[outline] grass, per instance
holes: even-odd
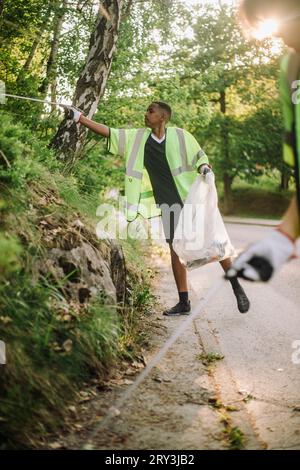
[[[225,406],[220,400],[215,397],[209,398],[209,404],[218,411],[219,421],[224,427],[222,432],[226,440],[229,450],[239,450],[244,448],[245,442],[245,438],[244,434],[242,430],[236,426],[232,426],[232,420],[228,412],[234,412],[239,410],[235,406],[229,405]]]
[[[76,305],[69,304],[63,293],[62,285],[41,277],[37,280],[33,279],[31,271],[17,271],[0,286],[1,305],[0,336],[7,346],[7,363],[1,372],[0,387],[0,417],[1,421],[0,446],[11,447],[34,447],[45,438],[48,432],[53,432],[64,420],[64,411],[74,398],[83,383],[96,376],[104,382],[110,370],[117,366],[118,361],[124,358],[133,359],[139,352],[137,345],[143,340],[141,321],[152,300],[151,293],[141,272],[136,268],[134,273],[129,271],[131,289],[128,293],[128,304],[119,309],[111,305],[106,305],[102,298],[96,298],[92,303],[80,308]],[[137,277],[139,282],[135,284]]]
[[[0,333],[7,346],[7,363],[1,372],[0,391],[1,400],[0,409],[1,422],[0,441],[11,447],[18,446],[33,447],[33,435],[41,439],[46,431],[53,431],[62,418],[64,409],[73,399],[77,390],[83,382],[96,375],[100,380],[104,380],[109,368],[113,366],[121,355],[120,340],[122,332],[122,324],[115,308],[104,304],[99,299],[80,309],[75,305],[73,309],[65,302],[60,288],[45,282],[41,279],[34,281],[29,273],[18,272],[0,288],[2,318],[6,322],[0,321]]]
[[[230,427],[229,425],[228,429],[225,429],[224,434],[225,434],[228,441],[229,449],[232,450],[240,450],[244,448],[244,443],[245,439],[244,434],[238,427]]]
[[[2,114],[0,124],[1,148],[9,165],[4,159],[0,161],[0,337],[7,344],[7,364],[2,366],[0,380],[0,448],[31,448],[39,446],[47,436],[63,425],[67,408],[84,382],[95,376],[104,382],[109,372],[117,366],[119,360],[134,358],[147,335],[145,321],[154,301],[149,285],[150,274],[141,252],[145,249],[139,241],[122,241],[126,262],[126,304],[121,306],[112,306],[100,295],[91,302],[82,306],[70,301],[64,289],[68,276],[58,281],[50,276],[40,274],[38,265],[47,261],[51,244],[45,242],[38,227],[45,218],[50,216],[56,227],[62,229],[67,233],[72,220],[80,219],[87,228],[84,234],[88,241],[100,250],[94,235],[96,207],[100,201],[99,192],[105,193],[105,187],[119,187],[123,170],[117,166],[115,176],[108,163],[89,156],[85,163],[80,162],[76,176],[63,177],[60,165],[44,143],[33,139],[30,132],[17,124],[9,116]],[[243,199],[248,211],[255,210],[255,216],[268,214],[275,205],[274,200],[263,207],[263,201],[267,193],[258,188],[252,189],[246,186],[234,188],[237,215]],[[224,358],[214,352],[197,357],[205,364],[210,365]],[[228,438],[233,445],[240,445],[243,437],[234,427]],[[58,248],[62,241],[57,235],[52,247]],[[281,216],[281,205],[277,212]],[[100,179],[102,188],[97,186]]]
[[[271,219],[280,219],[287,208],[293,193],[293,191],[280,191],[278,188],[278,181],[274,178],[269,178],[263,177],[255,183],[250,184],[240,180],[237,180],[233,187],[233,206],[232,215],[240,217],[260,218]],[[220,207],[221,213],[223,206],[223,198],[222,187],[219,188]]]
[[[139,241],[129,239],[122,241],[123,250],[126,261],[126,266],[128,271],[126,292],[129,297],[128,305],[125,308],[125,315],[123,315],[124,326],[121,340],[123,349],[124,357],[131,359],[133,350],[134,352],[139,345],[147,344],[148,340],[147,318],[151,313],[156,300],[151,291],[150,285],[153,274],[151,270],[146,265],[146,251],[142,257],[141,252],[142,248]],[[140,270],[135,270],[137,265]]]
[[[199,354],[195,357],[199,360],[205,365],[207,366],[212,364],[225,358],[224,357],[224,356],[217,353],[211,352],[209,353],[205,353]]]
[[[79,218],[85,225],[84,240],[101,251],[101,244],[95,237],[96,207],[99,200],[98,188],[94,186],[82,192],[82,185],[78,178],[63,176],[50,151],[37,142],[31,144],[32,136],[10,120],[9,116],[4,116],[0,123],[0,141],[11,166],[0,163],[0,339],[6,342],[7,364],[1,367],[0,384],[0,448],[32,448],[40,446],[49,433],[55,432],[64,424],[68,407],[85,382],[94,377],[104,383],[108,375],[124,357],[133,358],[138,354],[143,340],[144,318],[150,310],[153,299],[148,283],[149,277],[138,242],[123,242],[126,260],[127,286],[126,301],[124,305],[111,305],[105,297],[99,294],[90,301],[82,305],[70,299],[65,289],[70,273],[60,280],[49,274],[41,274],[39,266],[46,263],[51,248],[71,249],[73,241],[62,236],[69,233],[71,222]],[[52,231],[58,230],[54,238],[49,241],[41,232],[38,225],[47,218],[53,223]]]

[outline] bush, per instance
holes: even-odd
[[[67,232],[69,228],[68,220],[80,218],[89,227],[96,211],[99,190],[96,175],[100,178],[101,168],[89,177],[89,166],[83,175],[64,177],[51,151],[42,143],[33,138],[30,131],[13,122],[7,113],[0,122],[0,147],[5,157],[0,164],[0,185],[2,194],[0,206],[0,339],[6,343],[7,363],[1,367],[0,386],[0,448],[30,448],[40,446],[49,432],[54,432],[65,423],[66,409],[86,381],[95,376],[103,382],[118,360],[125,357],[133,357],[139,333],[137,325],[144,307],[149,305],[150,294],[143,277],[141,263],[137,267],[138,245],[126,247],[135,261],[132,270],[127,264],[127,273],[130,278],[131,292],[128,296],[128,305],[122,308],[107,304],[104,297],[96,297],[92,302],[81,305],[67,297],[62,285],[49,275],[41,275],[39,266],[47,261],[48,249],[38,228],[39,222],[50,213],[52,222]],[[86,229],[85,235],[92,244],[96,236]],[[85,183],[90,177],[91,186],[89,191]],[[102,176],[101,185],[105,189],[105,181]],[[92,166],[97,168],[94,160]]]

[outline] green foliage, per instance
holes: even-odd
[[[76,177],[81,191],[90,194],[91,190],[96,189],[98,197],[103,195],[108,188],[117,188],[122,191],[124,187],[124,161],[120,158],[107,153],[106,146],[103,140],[99,142],[92,137],[87,143],[81,160],[75,169],[74,174]]]
[[[278,101],[274,102],[270,102],[268,107],[261,108],[244,120],[243,124],[242,137],[237,141],[236,146],[244,157],[258,167],[258,170],[266,172],[276,169],[282,172],[285,166],[282,157],[282,118]]]
[[[52,276],[41,274],[40,266],[45,264],[49,254],[38,228],[39,222],[49,215],[67,230],[70,218],[78,218],[91,228],[90,236],[93,240],[93,224],[99,197],[101,170],[101,158],[96,176],[92,176],[87,187],[87,175],[63,177],[59,163],[53,157],[52,153],[42,142],[32,138],[32,132],[13,120],[7,112],[0,122],[0,147],[7,161],[1,160],[0,186],[1,190],[0,211],[0,337],[7,345],[7,364],[1,368],[0,393],[0,447],[34,447],[40,444],[49,432],[57,431],[66,418],[68,404],[75,401],[77,393],[85,382],[96,375],[99,380],[104,382],[109,372],[120,358],[131,358],[135,356],[137,342],[142,341],[141,322],[144,311],[148,309],[151,296],[141,264],[127,265],[127,274],[130,287],[127,293],[127,303],[123,308],[109,304],[107,299],[99,295],[85,305],[70,301],[64,288],[67,277],[60,282]],[[139,246],[127,244],[126,248],[127,257],[137,260]]]
[[[266,181],[264,177],[257,178],[256,182],[250,184],[237,179],[232,188],[233,204],[233,211],[234,215],[242,217],[273,219],[280,219],[287,208],[291,199],[292,193],[287,191],[283,192],[278,192],[278,184],[274,175],[273,178]],[[220,207],[221,211],[224,211],[224,200],[222,191],[219,191],[220,201]]]
[[[199,354],[195,357],[199,360],[205,365],[210,365],[214,363],[223,359],[224,359],[224,356],[223,356],[218,353],[210,352],[211,353],[207,353]]]
[[[16,238],[12,237],[7,238],[2,234],[0,232],[0,282],[3,282],[4,278],[18,269],[20,264],[19,262],[19,258],[21,251],[21,247]]]
[[[55,158],[53,153],[48,149],[46,144],[36,138],[29,129],[20,123],[15,123],[11,114],[6,113],[2,113],[0,123],[0,148],[6,159],[0,157],[0,181],[10,183],[14,188],[23,187],[24,183],[38,180],[40,173],[45,173],[45,169],[42,164],[46,164],[49,169],[55,170],[59,170],[60,166]]]
[[[231,184],[236,176],[252,181],[266,171],[276,168],[288,177],[287,171],[282,164],[280,139],[281,117],[276,86],[278,64],[276,60],[281,48],[275,48],[270,41],[250,43],[244,36],[236,20],[233,6],[213,4],[202,5],[198,8],[188,7],[182,2],[163,2],[159,0],[153,0],[148,2],[125,2],[116,53],[106,91],[94,119],[114,127],[139,127],[144,125],[144,113],[148,103],[155,99],[161,99],[171,103],[174,112],[171,125],[183,127],[192,132],[209,155],[219,180],[226,174]],[[0,56],[5,58],[0,76],[6,83],[9,91],[21,92],[29,96],[38,96],[38,90],[45,73],[45,61],[41,59],[48,56],[54,21],[62,2],[58,1],[47,7],[37,0],[33,0],[27,5],[18,0],[11,9],[11,1],[6,2],[2,20],[4,40],[0,49]],[[70,98],[84,62],[88,48],[88,38],[94,26],[96,13],[90,1],[68,6],[65,13],[65,28],[59,42],[56,73],[59,78],[56,92],[61,96]],[[123,161],[106,159],[104,149],[98,146],[94,137],[89,137],[82,155],[83,159],[75,170],[81,188],[88,192],[98,181],[100,192],[105,191],[105,186],[122,187]],[[61,116],[55,112],[43,111],[41,105],[24,102],[9,101],[4,109],[9,109],[39,137],[49,142],[56,129]],[[41,40],[29,70],[24,72],[22,68],[38,31],[42,27],[46,13],[49,19],[41,34]],[[13,47],[18,48],[18,53],[13,55],[6,53]],[[25,10],[21,20],[18,16],[18,12]],[[191,38],[187,38],[188,30]]]
[[[116,360],[119,348],[119,322],[115,311],[110,307],[103,305],[99,300],[84,310],[80,311],[69,309],[70,320],[64,320],[65,310],[58,310],[58,299],[63,300],[61,292],[41,280],[34,283],[29,273],[18,275],[0,287],[1,308],[0,329],[0,337],[7,343],[7,364],[3,369],[0,388],[1,403],[0,408],[1,423],[0,442],[8,442],[10,446],[32,446],[31,440],[35,434],[42,437],[45,432],[56,429],[58,419],[62,419],[66,405],[73,399],[82,382],[95,373],[103,377],[103,371]]]
[[[194,38],[188,40],[184,39],[178,43],[174,56],[174,62],[180,72],[182,84],[191,91],[190,99],[195,101],[200,94],[207,107],[207,119],[203,121],[201,111],[197,110],[199,117],[198,126],[196,122],[194,133],[209,155],[218,179],[224,179],[226,210],[230,210],[231,185],[237,176],[252,181],[267,171],[276,168],[284,172],[281,154],[281,116],[277,89],[276,85],[278,64],[277,59],[280,52],[280,46],[276,49],[269,40],[262,43],[247,41],[236,20],[235,7],[220,3],[201,5],[193,23]]]
[[[232,450],[240,450],[244,448],[245,438],[244,433],[237,427],[229,427],[231,428],[225,430],[225,433],[227,438],[229,442],[229,448]]]
[[[149,286],[146,286],[142,289],[137,289],[135,285],[135,290],[131,296],[132,305],[134,305],[141,308],[142,307],[144,308],[152,306],[155,298],[151,292]]]
[[[41,436],[55,429],[64,418],[66,404],[71,401],[83,382],[96,373],[104,380],[106,371],[120,357],[131,357],[135,354],[136,342],[144,338],[145,313],[150,312],[153,298],[147,282],[147,270],[138,256],[139,242],[133,241],[123,243],[128,274],[126,309],[117,309],[108,305],[100,298],[80,310],[67,303],[62,286],[49,277],[39,275],[37,264],[44,261],[48,253],[37,228],[39,219],[50,213],[60,220],[68,221],[72,214],[93,224],[97,205],[111,188],[124,189],[124,161],[107,154],[104,143],[89,133],[79,162],[71,176],[64,177],[61,166],[47,146],[62,117],[59,111],[52,111],[36,103],[8,100],[0,106],[0,211],[0,338],[8,343],[8,362],[1,377],[0,392],[1,439],[11,446],[34,446],[33,435]],[[124,4],[118,45],[107,88],[94,119],[114,127],[142,127],[145,108],[153,99],[170,102],[174,112],[171,124],[185,128],[194,134],[210,157],[219,181],[226,175],[233,186],[235,214],[280,217],[289,197],[288,193],[276,194],[276,183],[266,184],[267,175],[277,182],[282,174],[289,176],[281,161],[281,116],[276,85],[278,65],[276,61],[279,51],[270,42],[249,44],[236,24],[235,11],[226,6],[207,2],[197,9],[178,1],[150,0],[146,2],[132,2],[128,0]],[[45,77],[54,27],[62,2],[44,2],[40,0],[6,0],[0,18],[0,80],[5,81],[7,92],[40,98],[40,87]],[[71,99],[89,47],[89,40],[97,14],[92,1],[69,2],[65,12],[64,27],[59,41],[55,72],[56,88],[51,91],[58,100]],[[232,428],[228,437],[234,448],[242,446],[243,436],[237,428]],[[213,354],[198,358],[209,364],[222,358]],[[64,308],[68,310],[68,320],[64,319]]]

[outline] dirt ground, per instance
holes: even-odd
[[[104,389],[97,389],[96,382],[94,388],[82,391],[78,405],[70,407],[70,426],[73,432],[61,436],[46,446],[51,449],[79,449],[83,448],[125,450],[165,450],[188,450],[241,448],[243,444],[243,438],[234,422],[234,417],[239,409],[223,405],[220,400],[214,373],[215,365],[211,355],[212,351],[204,351],[200,332],[195,321],[177,341],[162,360],[150,373],[120,410],[120,414],[109,421],[103,421],[108,410],[130,385],[143,367],[142,363],[134,363],[130,367],[124,362],[124,369],[117,372]],[[159,245],[152,253],[152,264],[157,273],[154,287],[158,300],[157,308],[152,317],[153,326],[149,349],[143,352],[146,365],[186,317],[167,318],[162,316],[163,307],[174,305],[178,299],[172,273],[167,249]],[[197,302],[195,291],[192,295],[192,301]]]

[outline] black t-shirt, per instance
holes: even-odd
[[[153,190],[155,200],[157,204],[167,204],[170,206],[174,204],[179,204],[183,207],[183,204],[175,184],[166,156],[166,139],[161,143],[160,143],[153,139],[150,134],[145,145],[144,158],[144,165],[149,175],[149,176]]]

